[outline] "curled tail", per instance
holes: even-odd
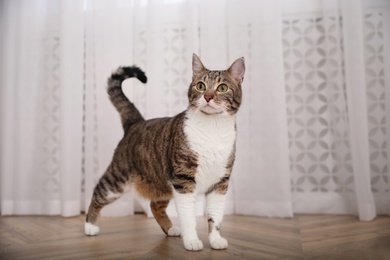
[[[147,78],[142,70],[135,66],[130,67],[119,67],[111,76],[108,80],[108,84],[107,91],[109,95],[111,101],[120,114],[123,127],[125,131],[128,127],[136,122],[145,120],[144,119],[136,107],[129,100],[124,94],[121,86],[123,81],[128,78],[134,77],[138,78],[141,82],[145,83],[147,82]]]

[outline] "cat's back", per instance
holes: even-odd
[[[170,139],[174,139],[181,135],[183,131],[183,125],[185,116],[184,113],[181,113],[173,117],[155,118],[139,122],[138,122],[125,130],[125,134],[122,140],[123,145],[127,146],[127,147],[135,145],[144,145],[156,148],[160,147],[166,149]]]

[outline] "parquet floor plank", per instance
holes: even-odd
[[[268,218],[234,215],[225,217],[222,227],[223,236],[228,239],[229,247],[225,250],[212,250],[208,241],[207,220],[204,216],[197,219],[199,235],[204,244],[204,250],[197,252],[190,252],[185,250],[180,238],[166,237],[154,219],[150,219],[143,215],[138,215],[112,218],[101,218],[98,223],[101,228],[101,235],[94,237],[86,237],[83,231],[85,215],[70,218],[39,216],[0,217],[0,259],[180,259],[311,259],[342,260],[349,259],[390,260],[390,216],[381,216],[370,222],[362,222],[352,216],[318,215],[298,215],[291,219]],[[175,224],[178,219],[172,219]]]

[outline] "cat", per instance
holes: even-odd
[[[194,251],[203,250],[203,244],[196,233],[195,201],[198,195],[206,195],[209,241],[213,249],[227,249],[228,241],[221,236],[220,232],[224,209],[225,198],[235,158],[236,140],[236,115],[242,100],[242,85],[245,69],[244,58],[240,58],[233,62],[227,70],[208,70],[202,63],[198,56],[193,54],[192,64],[193,76],[188,91],[189,104],[186,110],[172,117],[145,120],[135,106],[127,98],[122,91],[121,84],[125,79],[134,77],[146,84],[147,79],[143,71],[137,67],[120,67],[109,77],[107,90],[110,98],[120,115],[124,132],[124,136],[115,150],[112,161],[94,189],[85,224],[85,235],[98,235],[100,229],[95,224],[100,211],[104,206],[114,201],[127,191],[133,189],[140,195],[150,200],[151,210],[156,220],[167,236],[181,236],[186,250]],[[166,212],[166,208],[173,197],[181,226],[173,226]]]

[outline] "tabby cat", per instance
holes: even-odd
[[[99,234],[99,228],[95,223],[102,207],[114,201],[127,191],[133,189],[140,195],[151,200],[150,206],[155,218],[167,236],[181,236],[187,250],[202,250],[203,246],[196,232],[195,204],[197,195],[206,195],[210,245],[214,249],[226,249],[229,243],[220,235],[221,223],[223,217],[225,197],[235,157],[236,129],[236,114],[242,101],[242,91],[241,86],[245,71],[244,58],[239,58],[226,70],[219,71],[206,69],[197,55],[193,54],[192,66],[193,76],[188,91],[189,106],[186,110],[173,117],[145,120],[135,106],[127,98],[122,91],[121,84],[126,78],[135,77],[146,84],[147,79],[143,71],[136,67],[120,67],[108,80],[108,94],[113,104],[120,114],[124,131],[124,136],[117,146],[112,161],[94,189],[93,195],[86,219],[85,234],[92,236]],[[173,197],[179,217],[180,227],[173,226],[166,212],[166,208]]]

